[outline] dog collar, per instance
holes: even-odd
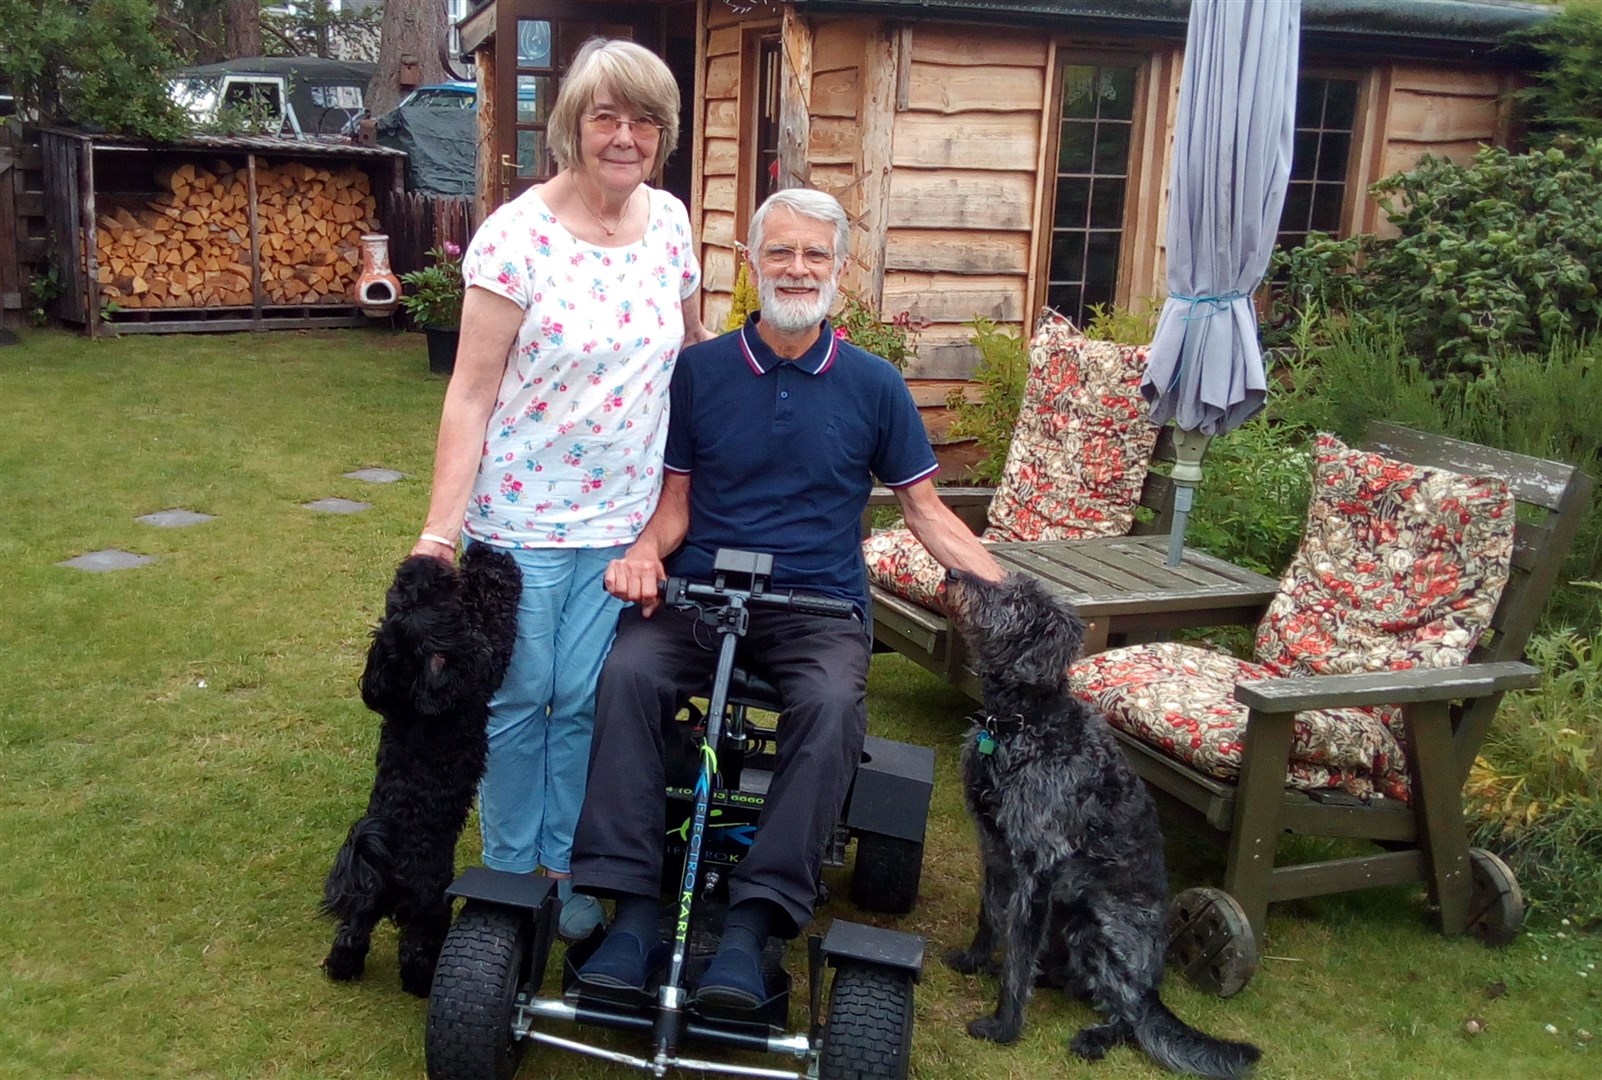
[[[1006,716],[976,712],[969,718],[979,729],[975,737],[976,748],[980,754],[987,756],[994,753],[999,739],[1023,731],[1024,719],[1020,713]]]

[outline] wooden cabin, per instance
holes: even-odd
[[[705,319],[714,326],[727,310],[747,221],[760,200],[778,187],[809,185],[836,193],[852,216],[855,231],[844,286],[877,304],[887,317],[903,310],[929,321],[908,378],[964,378],[977,360],[965,322],[979,316],[1026,326],[1045,303],[1081,320],[1092,304],[1133,304],[1163,296],[1166,204],[1189,0],[788,0],[677,0],[625,3],[492,0],[460,23],[463,51],[476,61],[482,100],[479,209],[483,213],[551,173],[542,126],[566,59],[589,35],[628,36],[656,49],[681,76],[685,102],[680,146],[660,182],[687,202],[700,241]],[[1431,152],[1466,161],[1483,143],[1507,144],[1512,134],[1506,92],[1520,79],[1519,55],[1496,47],[1505,34],[1550,17],[1550,7],[1469,0],[1304,0],[1295,166],[1280,235],[1289,244],[1314,229],[1341,235],[1385,227],[1368,185]]]

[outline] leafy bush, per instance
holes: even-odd
[[[120,133],[158,139],[178,137],[188,129],[167,89],[164,74],[176,65],[170,46],[159,30],[157,6],[149,0],[0,0],[0,81],[10,82],[23,115],[36,114],[43,123],[74,123]]]
[[[759,311],[761,306],[759,294],[752,280],[749,267],[746,261],[742,258],[739,263],[739,267],[732,292],[730,309],[721,325],[722,332],[729,332],[741,329],[752,312]]]
[[[981,388],[981,402],[969,402],[960,390],[952,390],[946,405],[956,414],[950,432],[953,437],[976,439],[985,456],[969,470],[969,475],[980,484],[999,484],[1020,409],[1029,366],[1028,344],[1020,333],[1001,326],[989,318],[977,317],[968,324],[975,331],[969,340],[980,352],[980,361],[971,378]]]
[[[1534,635],[1528,649],[1529,658],[1544,671],[1542,682],[1533,689],[1505,697],[1466,787],[1467,810],[1476,843],[1498,852],[1513,868],[1535,903],[1556,915],[1577,915],[1584,924],[1602,923],[1602,721],[1602,652],[1593,641],[1566,630]]]
[[[455,328],[460,324],[465,289],[461,263],[461,248],[452,242],[447,242],[441,246],[430,249],[428,253],[433,261],[432,265],[401,275],[400,280],[411,288],[411,292],[401,297],[400,302],[417,325],[441,328]]]
[[[1274,422],[1265,414],[1260,414],[1237,429],[1212,440],[1203,467],[1203,476],[1186,532],[1186,543],[1230,562],[1275,577],[1289,562],[1300,540],[1311,487],[1312,453],[1310,432],[1295,425]]]
[[[1156,306],[1143,302],[1139,308],[1126,308],[1113,305],[1092,305],[1088,308],[1091,318],[1084,330],[1085,337],[1095,340],[1104,340],[1122,344],[1145,345],[1152,342],[1160,309]]]
[[[1539,145],[1564,134],[1584,138],[1602,138],[1602,83],[1596,76],[1602,68],[1602,5],[1569,4],[1559,16],[1520,36],[1521,40],[1542,54],[1546,67],[1535,75],[1536,84],[1514,94],[1528,125],[1532,143]]]
[[[1414,169],[1383,180],[1372,189],[1400,235],[1388,240],[1365,235],[1340,242],[1317,236],[1306,251],[1281,253],[1276,264],[1292,307],[1314,304],[1336,315],[1392,320],[1430,378],[1473,377],[1487,370],[1497,355],[1516,349],[1546,350],[1560,340],[1602,329],[1602,214],[1602,140],[1562,141],[1541,151],[1517,155],[1495,147],[1483,148],[1467,168],[1428,155]]]
[[[845,290],[840,291],[844,304],[833,324],[837,336],[892,363],[899,370],[904,370],[908,362],[915,356],[918,336],[927,323],[921,319],[914,319],[908,311],[899,312],[887,321],[859,295]]]

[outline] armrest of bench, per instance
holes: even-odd
[[[982,533],[987,523],[988,508],[995,491],[992,487],[946,487],[936,485],[935,490],[942,502],[949,508],[976,534]],[[872,531],[872,511],[879,507],[898,505],[898,498],[894,490],[881,486],[876,486],[871,490],[862,523],[862,535],[866,538]]]
[[[1451,668],[1423,668],[1404,671],[1317,676],[1298,676],[1240,683],[1235,686],[1234,698],[1255,711],[1269,715],[1294,713],[1302,710],[1462,700],[1538,685],[1541,670],[1524,662],[1508,662],[1469,664]]]

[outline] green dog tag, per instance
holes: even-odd
[[[997,743],[989,731],[982,731],[978,734],[977,741],[977,749],[980,754],[985,755],[990,755],[994,753]]]

